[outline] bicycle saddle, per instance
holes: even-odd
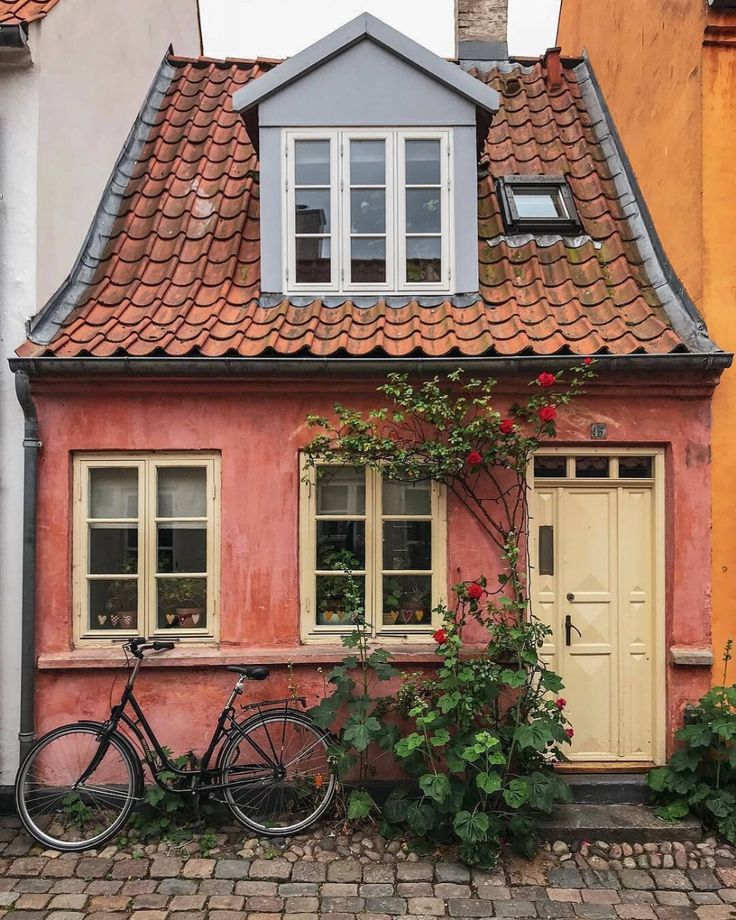
[[[226,670],[238,673],[246,677],[246,679],[259,681],[268,678],[271,670],[265,666],[231,665],[233,666],[226,666]]]

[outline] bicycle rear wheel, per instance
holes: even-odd
[[[79,851],[98,846],[111,838],[125,825],[135,802],[141,776],[140,764],[126,741],[113,733],[104,743],[100,741],[101,724],[94,723],[76,723],[52,730],[37,742],[20,767],[15,786],[16,803],[19,815],[27,831],[44,846],[64,851]],[[80,782],[82,776],[96,760],[93,771]]]
[[[223,772],[224,794],[229,807],[238,821],[257,833],[270,836],[291,835],[305,830],[316,822],[329,807],[335,795],[337,781],[329,761],[329,735],[300,712],[272,710],[248,720],[224,747],[218,765]]]

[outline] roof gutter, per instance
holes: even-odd
[[[6,25],[0,26],[0,48],[24,49],[28,42],[28,35],[26,27],[21,23],[16,24]]]
[[[21,626],[21,670],[20,729],[19,736],[21,763],[35,741],[35,673],[36,669],[35,638],[36,572],[37,526],[36,522],[38,457],[42,444],[38,437],[39,431],[38,417],[32,397],[29,375],[22,370],[15,373],[16,394],[24,415],[24,475],[22,577]]]
[[[498,357],[387,358],[383,357],[298,358],[278,357],[233,358],[183,357],[136,357],[12,358],[9,362],[12,371],[32,378],[87,375],[109,377],[261,377],[265,375],[298,376],[330,375],[335,376],[368,376],[393,372],[440,373],[460,367],[468,371],[497,375],[528,374],[539,370],[560,369],[580,364],[583,356],[570,355],[530,356],[512,358]],[[660,355],[607,355],[593,356],[599,371],[618,377],[634,373],[664,373],[682,371],[720,374],[731,365],[733,357],[730,353],[717,351],[706,353],[680,353]]]

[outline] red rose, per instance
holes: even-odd
[[[574,730],[571,728],[567,728],[565,731],[568,738],[572,739],[574,736]]]
[[[433,638],[438,644],[442,644],[446,642],[447,638],[447,634],[444,628],[441,628],[433,634]]]
[[[479,465],[484,461],[481,455],[478,451],[474,450],[468,454],[466,459],[469,464],[475,466]]]
[[[592,362],[592,358],[590,357],[586,357],[584,360],[584,364],[586,365],[590,365]]]
[[[552,405],[547,405],[539,408],[537,413],[540,420],[546,423],[553,421],[556,417],[557,413],[556,407]]]
[[[484,591],[482,586],[476,583],[473,583],[468,587],[467,592],[470,598],[477,601],[483,596]]]
[[[559,710],[560,710],[564,709],[567,704],[567,701],[563,698],[558,698],[555,702],[555,704]]]
[[[538,384],[543,388],[547,388],[553,386],[556,379],[554,374],[547,372],[543,372],[538,375],[537,380]]]
[[[500,424],[500,432],[505,435],[511,434],[514,430],[514,422],[510,419],[507,418],[502,420]]]

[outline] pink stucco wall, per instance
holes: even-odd
[[[73,451],[216,450],[222,457],[221,526],[221,641],[219,650],[181,647],[142,672],[137,689],[162,740],[176,751],[200,746],[234,676],[213,665],[237,661],[274,663],[272,679],[247,689],[261,699],[285,694],[288,674],[283,664],[291,659],[302,691],[313,703],[322,690],[322,676],[316,669],[340,657],[340,649],[299,645],[298,550],[298,449],[312,437],[304,421],[308,413],[329,413],[334,400],[367,408],[381,403],[375,393],[376,381],[234,379],[208,382],[162,381],[37,381],[34,386],[43,443],[40,462],[37,626],[39,661],[37,730],[81,717],[98,718],[109,712],[110,686],[122,659],[121,651],[73,651],[71,612],[71,460]],[[591,421],[607,423],[609,445],[658,445],[666,448],[666,645],[704,647],[710,643],[710,398],[712,383],[650,379],[621,384],[599,379],[587,389],[589,394],[561,413],[558,443],[587,444]],[[448,508],[448,583],[489,572],[487,541],[478,528],[452,500]],[[668,738],[676,728],[684,702],[700,695],[709,685],[709,669],[677,667],[667,664]],[[507,404],[526,389],[526,380],[501,383],[498,404]],[[432,648],[412,648],[402,656],[414,669],[433,660]]]

